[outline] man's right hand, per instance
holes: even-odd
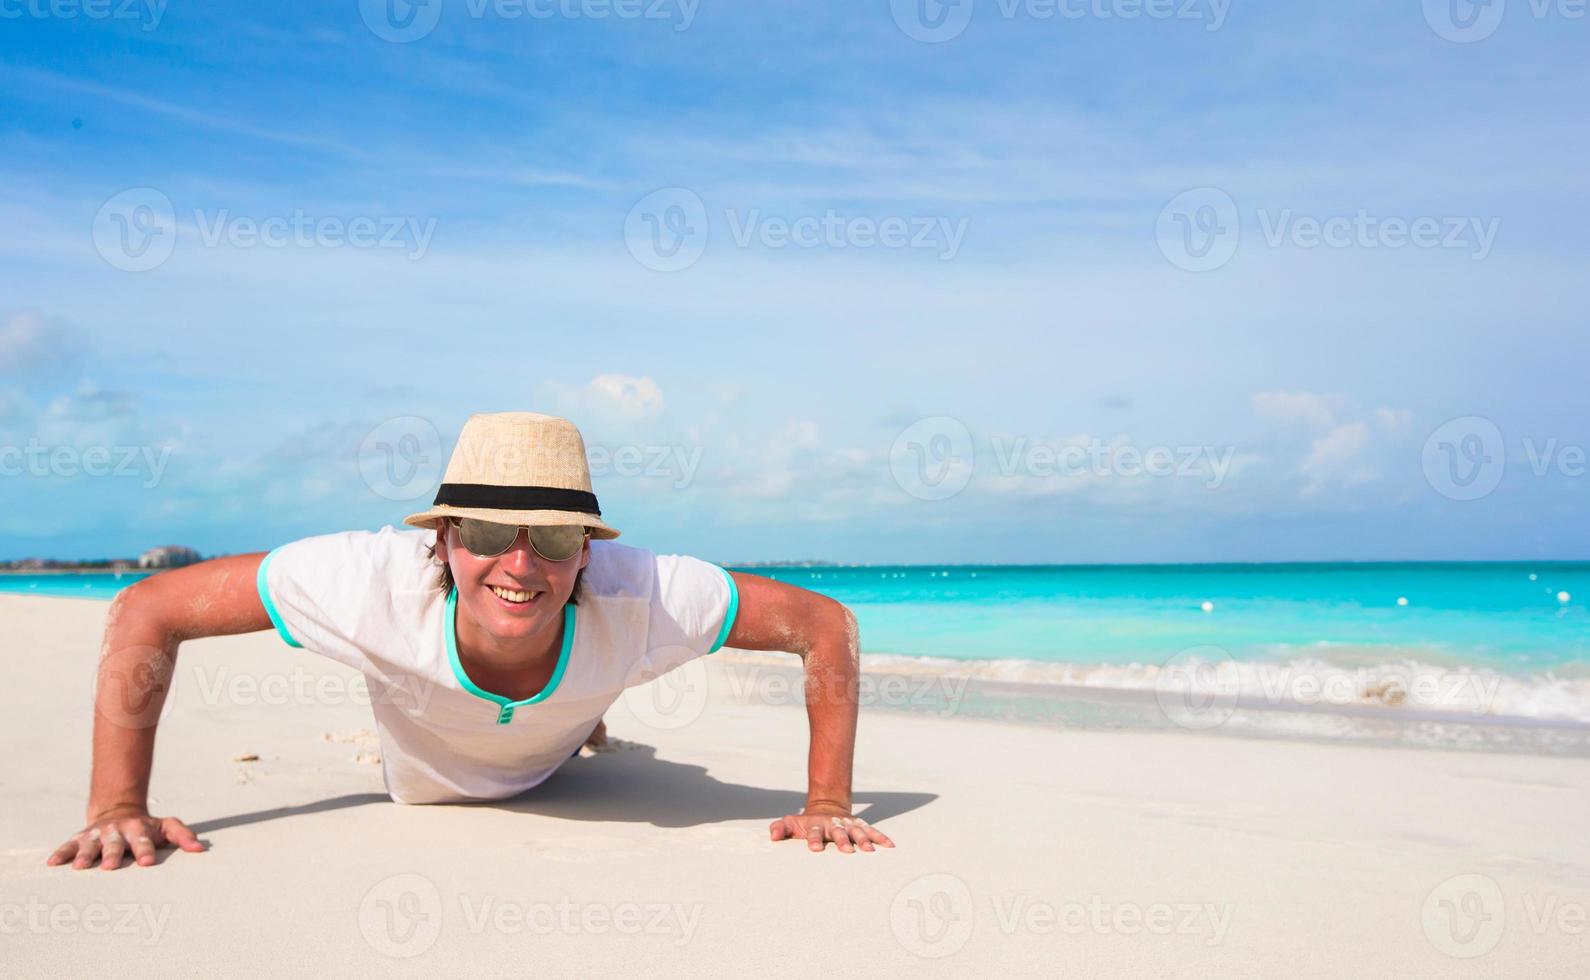
[[[154,818],[146,810],[157,725],[174,672],[178,647],[185,640],[268,630],[273,625],[256,585],[265,552],[223,557],[153,574],[120,591],[110,605],[96,681],[92,765],[87,826],[48,856],[47,864],[116,870],[130,851],[136,865],[154,865],[157,848],[169,846],[196,853],[205,850],[189,827],[174,817]]]
[[[54,851],[46,861],[51,867],[71,861],[74,869],[86,869],[97,863],[102,870],[117,870],[124,856],[130,851],[137,865],[146,866],[154,865],[156,848],[170,846],[194,853],[206,850],[191,829],[176,817],[155,818],[142,809],[122,808],[105,811],[93,817],[85,828]]]

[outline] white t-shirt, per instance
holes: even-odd
[[[477,687],[459,663],[454,632],[456,593],[444,594],[438,580],[440,565],[426,554],[436,532],[388,527],[376,532],[355,531],[307,538],[275,548],[261,563],[257,580],[260,597],[280,636],[290,645],[320,653],[365,674],[381,744],[386,787],[399,803],[433,803],[507,798],[540,784],[572,755],[624,689],[642,684],[724,645],[737,612],[738,596],[732,577],[717,565],[690,556],[664,555],[606,540],[592,540],[579,603],[565,604],[563,645],[546,689],[517,703]]]

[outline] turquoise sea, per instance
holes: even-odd
[[[902,670],[967,671],[988,678],[1100,688],[1147,689],[1163,682],[1165,667],[1207,661],[1227,672],[1241,693],[1327,704],[1388,701],[1403,708],[1464,708],[1483,695],[1485,714],[1590,723],[1590,563],[1481,563],[1037,566],[870,566],[740,568],[828,594],[855,609],[868,662]],[[107,599],[140,574],[0,575],[0,591]],[[1454,679],[1475,681],[1460,691]]]
[[[147,572],[125,573],[118,575],[106,572],[77,573],[63,572],[42,574],[16,573],[0,574],[0,593],[19,593],[76,598],[109,599],[123,588],[152,573]]]
[[[1265,703],[1320,707],[1365,706],[1590,724],[1590,563],[1521,563],[1259,564],[1060,566],[905,566],[758,568],[750,570],[828,594],[856,610],[867,659],[906,670],[954,671],[957,666],[992,679],[1163,693],[1168,671],[1210,664],[1208,691]]]
[[[1238,659],[1267,659],[1325,645],[1392,654],[1412,653],[1501,670],[1528,671],[1590,666],[1590,563],[1316,564],[1100,566],[892,566],[747,569],[830,595],[857,610],[866,650],[955,659],[1018,658],[1049,662],[1108,663],[1161,660],[1188,646],[1217,643]]]

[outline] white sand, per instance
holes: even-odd
[[[1590,763],[1580,760],[1320,745],[1204,735],[1079,732],[889,713],[864,713],[856,772],[857,799],[900,846],[872,854],[808,853],[800,842],[769,843],[767,822],[799,806],[804,787],[805,713],[736,697],[723,664],[702,668],[712,692],[670,715],[615,705],[609,729],[634,747],[573,761],[540,790],[505,805],[405,807],[387,802],[363,732],[372,726],[348,671],[261,634],[185,646],[157,754],[154,809],[187,819],[212,848],[202,856],[165,852],[159,867],[107,873],[44,867],[44,857],[80,824],[87,780],[92,677],[105,603],[0,596],[0,628],[11,670],[0,690],[0,829],[0,961],[10,976],[279,974],[445,976],[459,968],[505,975],[871,976],[876,975],[1543,977],[1590,974]]]

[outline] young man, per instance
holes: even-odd
[[[422,531],[347,532],[303,539],[270,552],[217,559],[150,577],[121,592],[109,612],[98,681],[87,826],[49,856],[48,863],[116,870],[128,853],[138,865],[153,865],[156,848],[204,849],[182,820],[149,815],[147,797],[158,716],[182,640],[275,628],[285,643],[321,654],[362,671],[369,683],[388,793],[399,803],[421,804],[510,798],[541,783],[600,729],[603,713],[625,691],[723,646],[795,652],[804,662],[810,732],[808,796],[802,811],[772,821],[771,839],[802,838],[817,852],[831,840],[842,853],[894,844],[851,812],[851,773],[857,713],[858,639],[853,614],[833,599],[763,577],[733,573],[701,560],[612,543],[619,533],[601,519],[579,431],[568,420],[531,413],[472,415],[460,436],[432,508],[405,520]]]

